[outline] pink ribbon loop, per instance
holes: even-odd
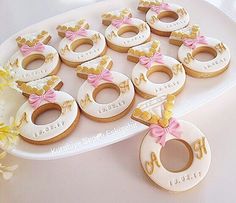
[[[101,74],[97,75],[93,74],[89,74],[88,77],[88,82],[92,84],[95,87],[97,87],[100,81],[103,80],[110,82],[112,82],[112,78],[113,80],[111,72],[107,69],[105,69]]]
[[[119,28],[121,25],[126,24],[131,24],[132,22],[131,18],[127,17],[122,18],[124,19],[116,19],[112,21],[112,25],[116,27],[117,28]]]
[[[182,133],[181,130],[180,124],[178,123],[176,119],[171,119],[171,120],[168,127],[166,128],[164,128],[159,125],[153,124],[149,127],[151,134],[152,137],[156,138],[156,143],[158,143],[163,147],[165,146],[166,140],[166,136],[168,133],[179,139],[180,138]]]
[[[208,44],[206,40],[206,37],[202,36],[200,36],[195,39],[185,39],[184,41],[184,45],[192,49],[195,49],[198,44]]]
[[[87,30],[83,28],[78,29],[80,30],[74,32],[72,31],[66,31],[65,35],[67,39],[70,39],[68,40],[72,41],[78,36],[87,36]]]
[[[155,61],[156,62],[161,64],[165,63],[163,61],[163,55],[160,53],[155,53],[152,57],[148,58],[150,57],[141,56],[139,59],[140,64],[144,65],[148,70],[152,65]]]
[[[171,9],[169,5],[170,4],[165,3],[161,3],[160,5],[155,6],[151,6],[151,10],[157,13],[158,14],[159,14],[161,10],[171,10]]]
[[[31,47],[27,45],[23,45],[20,49],[21,53],[25,56],[26,56],[35,51],[38,52],[43,52],[45,48],[44,44],[40,42],[41,43],[37,43],[35,46]]]
[[[54,90],[52,89],[49,90],[42,95],[38,96],[40,95],[36,95],[34,94],[30,95],[29,100],[28,100],[31,106],[35,109],[40,106],[40,104],[44,101],[51,102],[49,103],[54,103],[56,99],[56,94]]]

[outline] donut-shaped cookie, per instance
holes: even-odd
[[[41,95],[30,95],[29,100],[22,105],[17,112],[16,117],[16,123],[20,133],[21,137],[26,141],[30,143],[37,144],[49,144],[57,141],[69,135],[75,127],[79,119],[80,112],[77,104],[73,97],[66,93],[61,91],[55,91],[51,89]],[[56,109],[61,111],[59,118],[52,122],[48,124],[40,125],[36,125],[34,122],[38,115],[50,109]]]
[[[124,18],[113,20],[112,23],[106,28],[105,32],[105,36],[107,41],[108,46],[112,49],[119,52],[128,52],[128,51],[131,47],[136,46],[140,44],[142,44],[150,40],[151,35],[149,26],[143,21],[137,18],[123,17]],[[122,37],[121,35],[126,32],[135,32],[136,34],[135,36],[129,37]]]
[[[158,35],[163,36],[170,36],[171,32],[178,30],[185,27],[189,24],[190,18],[188,12],[181,6],[174,4],[168,3],[160,3],[159,5],[155,5],[150,7],[150,8],[146,14],[146,20],[150,27],[152,32]],[[175,19],[176,20],[172,22],[168,22],[160,21],[162,20],[160,19],[166,17],[171,17]]]
[[[104,69],[100,74],[96,75],[89,74],[88,80],[83,83],[78,92],[77,101],[85,115],[91,119],[98,121],[107,122],[113,121],[118,119],[124,116],[129,111],[133,104],[134,100],[135,93],[133,85],[130,79],[125,75],[121,73],[107,70],[108,69]],[[115,88],[119,92],[119,96],[116,100],[106,104],[102,104],[95,101],[96,95],[100,90],[107,87],[110,88]]]
[[[179,121],[172,119],[170,122],[168,127],[164,128],[158,125],[151,125],[150,130],[144,138],[141,145],[140,150],[140,158],[141,164],[145,172],[152,181],[169,191],[173,191],[177,192],[189,190],[199,183],[206,175],[208,171],[210,165],[211,159],[211,151],[206,137],[197,127],[190,123],[185,121],[179,120]],[[167,141],[176,139],[183,143],[188,149],[191,157],[188,164],[180,171],[169,171],[163,166],[160,158],[160,154],[161,150]]]
[[[60,36],[63,36],[63,31],[64,33],[64,37],[61,41],[59,45],[59,53],[63,62],[68,65],[72,67],[76,67],[78,65],[82,63],[103,55],[105,54],[106,50],[106,41],[103,35],[100,33],[94,30],[87,30],[87,24],[79,23],[80,21],[78,22],[70,22],[66,24],[58,26],[58,32]],[[86,51],[75,52],[75,49],[82,44],[89,44],[93,46],[88,50]]]
[[[51,46],[41,43],[44,42],[48,42],[49,37],[41,38],[42,40],[40,42],[37,36],[34,32],[32,35],[28,34],[22,37],[17,37],[17,42],[20,46],[20,50],[15,53],[9,60],[7,64],[7,68],[11,71],[12,76],[14,77],[16,81],[21,82],[27,82],[43,78],[44,77],[55,74],[59,71],[60,65],[60,59],[56,49]],[[35,69],[27,69],[27,65],[33,61],[39,59],[45,61],[39,68]]]
[[[230,51],[228,47],[222,42],[217,39],[212,38],[208,37],[200,36],[195,39],[186,39],[180,48],[179,47],[178,56],[179,60],[182,62],[185,68],[187,74],[194,77],[204,78],[213,77],[218,75],[225,71],[228,67],[230,62]],[[215,58],[209,61],[200,61],[194,58],[199,52],[207,52],[213,55]]]
[[[185,71],[181,63],[180,63],[175,59],[171,57],[162,55],[162,54],[157,52],[151,57],[141,56],[139,63],[137,63],[133,69],[132,74],[132,80],[135,86],[136,91],[144,98],[151,98],[158,95],[167,94],[173,94],[177,95],[183,88],[185,83],[186,77]],[[171,79],[167,82],[158,84],[153,82],[148,79],[148,76],[154,72],[164,72],[169,75]]]

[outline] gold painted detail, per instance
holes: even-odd
[[[151,152],[151,159],[150,161],[146,161],[145,164],[145,171],[146,171],[148,175],[152,175],[155,171],[155,168],[158,167],[158,168],[161,167],[161,166],[156,154],[154,153],[156,152]]]
[[[198,159],[202,159],[204,154],[207,154],[207,151],[205,141],[205,137],[203,137],[199,139],[193,143],[193,148],[196,153],[197,151],[197,155],[196,155]]]

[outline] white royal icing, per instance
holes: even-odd
[[[93,97],[93,93],[95,89],[95,87],[91,85],[88,81],[85,81],[80,88],[78,92],[77,98],[77,102],[78,102],[82,110],[87,114],[93,117],[100,119],[106,119],[111,118],[120,114],[126,110],[131,104],[134,98],[135,94],[134,88],[132,83],[130,79],[125,75],[121,73],[112,71],[110,71],[112,75],[112,82],[108,82],[104,80],[99,81],[99,85],[107,83],[111,83],[116,85],[119,87],[120,83],[122,83],[128,81],[128,87],[125,89],[121,89],[120,87],[120,94],[118,98],[110,103],[106,104],[103,104],[97,103]],[[82,100],[85,101],[87,97],[87,101],[91,100],[85,105],[84,106]],[[123,90],[125,90],[126,91],[122,93]]]
[[[190,47],[184,45],[184,44],[179,48],[178,55],[179,60],[183,63],[183,65],[192,70],[202,74],[207,77],[207,74],[209,74],[220,71],[226,67],[227,67],[230,61],[230,51],[228,47],[220,41],[217,39],[212,38],[208,37],[205,37],[207,44],[197,44],[196,48],[195,49],[191,49]],[[213,59],[209,61],[200,61],[194,58],[187,59],[188,54],[193,55],[194,50],[195,50],[201,47],[209,47],[215,50],[217,54],[217,56]]]
[[[59,45],[59,53],[61,57],[62,58],[67,61],[79,64],[90,60],[95,58],[101,55],[104,51],[106,47],[106,42],[104,36],[100,33],[96,31],[92,30],[87,30],[87,36],[78,36],[73,40],[72,41],[68,39],[65,37],[62,39]],[[92,40],[93,44],[93,45],[89,50],[81,52],[74,52],[71,47],[71,46],[75,41],[79,40],[83,40],[84,39],[88,39]],[[95,37],[96,36],[99,38],[95,39]],[[65,48],[68,47],[68,50]]]
[[[76,102],[73,97],[68,94],[68,93],[60,91],[55,91],[56,95],[56,100],[54,103],[58,104],[62,109],[62,112],[59,118],[58,118],[54,121],[48,124],[42,125],[37,125],[33,123],[31,119],[32,115],[35,110],[29,103],[28,101],[27,101],[21,106],[17,112],[16,117],[16,121],[17,125],[21,124],[19,128],[20,135],[30,140],[37,141],[45,141],[53,138],[63,133],[72,125],[76,118],[78,114],[78,106]],[[71,102],[71,106],[67,106],[66,108],[63,108],[63,104],[68,101]],[[26,121],[21,122],[21,120],[24,116],[26,112]],[[39,107],[43,105],[48,103],[48,102],[44,100],[39,106]]]
[[[137,63],[133,69],[132,74],[132,80],[136,88],[143,93],[149,95],[149,97],[153,97],[162,94],[172,94],[176,93],[181,90],[185,83],[186,77],[185,71],[181,63],[180,63],[175,59],[171,57],[163,55],[163,64],[160,64],[156,62],[153,62],[152,66],[148,69],[143,65],[139,63]],[[148,74],[148,70],[150,70],[156,66],[158,66],[156,65],[163,66],[169,69],[172,74],[172,78],[167,82],[159,84],[151,82],[148,78],[147,76]]]
[[[24,56],[19,49],[9,60],[7,64],[7,66],[11,72],[12,76],[15,77],[15,81],[27,82],[35,80],[40,79],[49,75],[57,68],[59,63],[60,63],[60,59],[56,49],[51,46],[47,45],[44,45],[44,49],[41,53],[41,51],[34,51],[29,54],[30,55]],[[51,55],[51,60],[49,59],[46,63],[45,59],[44,62],[39,68],[35,69],[28,70],[24,68],[23,67],[23,63],[24,59],[29,57],[33,55],[41,55],[46,58]]]
[[[190,189],[199,183],[206,175],[208,171],[210,165],[211,159],[211,152],[210,147],[207,140],[205,136],[197,127],[190,123],[185,121],[179,120],[180,128],[181,126],[182,135],[180,139],[188,143],[192,151],[193,159],[191,166],[183,171],[179,172],[172,172],[165,169],[161,162],[160,154],[162,147],[159,143],[155,142],[157,138],[152,137],[149,131],[144,138],[140,148],[140,158],[141,164],[146,173],[155,183],[168,190],[177,192],[184,191]],[[166,138],[166,142],[173,139],[177,139],[172,135],[167,132]],[[154,161],[152,161],[151,153],[155,153],[159,166]],[[206,152],[201,147],[204,142],[200,143],[204,139]],[[150,173],[150,170],[153,165],[153,173]],[[195,143],[199,143],[195,147],[194,148]],[[202,155],[201,158],[198,156]]]
[[[150,36],[150,29],[146,22],[136,18],[131,18],[131,24],[123,24],[118,28],[113,25],[112,24],[107,27],[105,31],[105,36],[107,40],[107,41],[116,46],[127,48],[132,48],[130,47],[136,46],[140,44],[144,43],[149,40]],[[139,29],[139,33],[132,37],[122,37],[118,35],[120,29],[125,28],[123,27],[128,27],[130,26],[134,26],[138,28]]]
[[[175,12],[178,16],[178,18],[176,21],[170,22],[164,22],[158,19],[158,15],[162,13],[162,12],[166,12],[166,10],[161,10],[159,14],[158,14],[154,11],[150,9],[148,11],[146,14],[146,20],[150,27],[154,29],[155,30],[162,32],[172,32],[176,30],[178,30],[187,26],[190,20],[189,14],[187,12],[183,7],[175,4],[168,3],[170,10],[171,11]],[[156,18],[153,24],[153,16]],[[183,14],[182,12],[183,10]]]

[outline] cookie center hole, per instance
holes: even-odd
[[[102,104],[106,104],[110,103],[114,101],[119,97],[120,93],[119,87],[114,84],[109,83],[105,83],[100,85],[94,90],[93,95],[94,100],[98,103]]]
[[[157,84],[160,84],[168,82],[172,77],[172,73],[167,67],[163,66],[154,66],[150,68],[147,73],[147,76],[150,81]]]
[[[196,60],[204,62],[204,61],[208,61],[212,60],[217,56],[217,52],[212,48],[208,47],[198,47],[200,48],[196,48],[193,52],[193,56]]]
[[[160,153],[161,161],[162,164],[165,168],[166,169],[171,172],[179,172],[183,171],[187,169],[191,166],[193,159],[193,152],[189,144],[186,142],[182,140],[173,139],[166,142],[165,147],[162,148]]]
[[[37,125],[45,125],[53,122],[59,118],[61,114],[61,107],[59,105],[50,103],[51,104],[47,104],[43,105],[36,109],[32,115],[32,122]]]
[[[128,38],[136,36],[139,32],[139,29],[135,26],[123,26],[125,27],[121,27],[118,32],[118,34],[119,36],[124,38]]]
[[[79,39],[77,40],[71,44],[71,49],[75,52],[79,53],[80,52],[84,52],[90,50],[93,46],[93,41],[89,39]]]
[[[168,23],[174,22],[174,21],[178,20],[178,16],[175,12],[171,11],[166,11],[162,12],[158,15],[158,19],[163,22]]]
[[[35,55],[30,55],[25,58],[24,59],[22,64],[24,69],[28,70],[32,70],[37,69],[41,67],[45,61],[45,57],[43,55],[37,54],[33,54]]]

